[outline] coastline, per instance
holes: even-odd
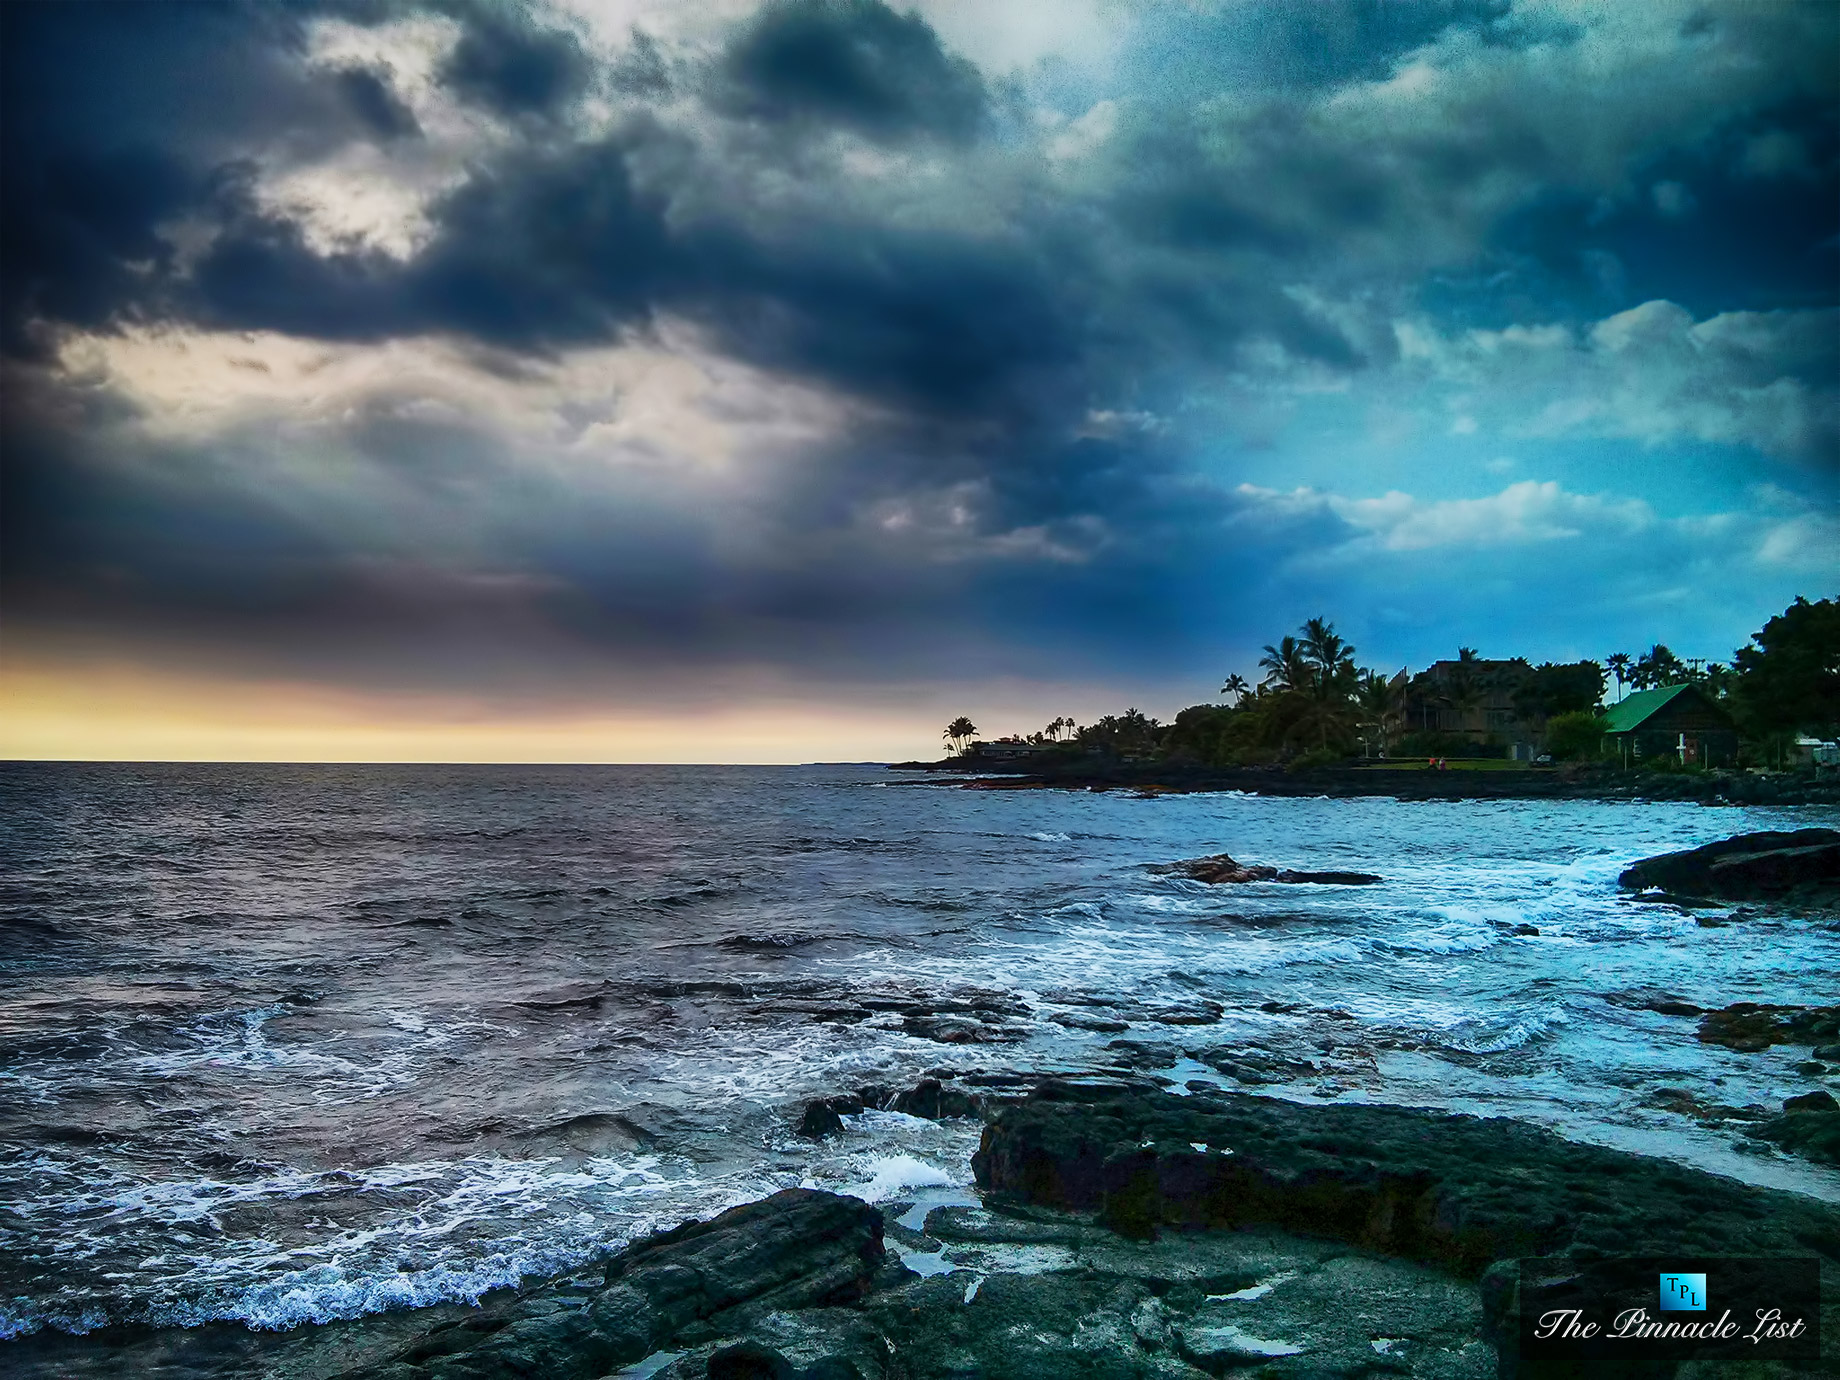
[[[908,1104],[920,1115],[977,1116],[984,1124],[972,1191],[900,1191],[877,1203],[808,1188],[789,1189],[634,1242],[581,1269],[492,1292],[477,1304],[402,1310],[275,1335],[234,1328],[108,1329],[84,1338],[45,1334],[14,1345],[21,1376],[104,1373],[111,1363],[147,1370],[210,1363],[281,1380],[487,1380],[491,1377],[837,1380],[918,1380],[1076,1374],[1197,1379],[1257,1366],[1262,1376],[1361,1374],[1376,1357],[1387,1374],[1450,1380],[1545,1373],[1516,1355],[1522,1258],[1588,1263],[1614,1256],[1810,1256],[1827,1285],[1819,1311],[1829,1346],[1840,1327],[1840,1207],[1656,1159],[1583,1144],[1513,1121],[1385,1105],[1317,1105],[1097,1069],[998,1090],[971,1085]],[[1829,1357],[1777,1360],[1772,1375],[1824,1374]],[[1697,1372],[1690,1362],[1656,1358],[1638,1370],[1656,1379]]]
[[[961,776],[963,788],[982,790],[1124,790],[1151,795],[1223,792],[1282,797],[1387,797],[1403,800],[1568,800],[1694,802],[1710,806],[1840,805],[1840,780],[1816,780],[1805,775],[1734,772],[1651,773],[1545,768],[1440,771],[1380,766],[1327,767],[1293,771],[1277,768],[1219,768],[1190,763],[1130,762],[1088,757],[1061,762],[1018,764],[956,758],[888,764],[888,770]]]

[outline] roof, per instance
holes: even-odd
[[[1695,689],[1691,684],[1682,684],[1633,692],[1608,708],[1605,714],[1606,732],[1619,733],[1633,731],[1684,692]]]

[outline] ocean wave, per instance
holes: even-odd
[[[94,1269],[45,1298],[0,1316],[0,1337],[50,1328],[78,1333],[121,1321],[184,1326],[227,1320],[269,1330],[350,1318],[382,1309],[477,1300],[492,1289],[573,1268],[655,1228],[758,1196],[764,1186],[749,1179],[708,1182],[645,1154],[630,1158],[424,1161],[322,1171],[284,1169],[249,1179],[158,1180],[13,1190],[11,1211],[19,1227],[53,1229],[62,1259],[86,1255]],[[79,1178],[94,1166],[72,1166],[62,1178]],[[333,1226],[354,1212],[361,1225]],[[108,1280],[101,1298],[89,1279]]]

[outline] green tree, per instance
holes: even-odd
[[[1370,741],[1377,741],[1381,754],[1385,754],[1393,733],[1398,728],[1403,707],[1402,684],[1396,685],[1383,674],[1370,670],[1360,676],[1356,698],[1360,726],[1365,735],[1371,735]]]
[[[1248,682],[1239,673],[1234,673],[1227,678],[1220,691],[1221,695],[1233,695],[1236,704],[1243,700],[1249,692],[1251,688]]]
[[[969,718],[961,715],[949,723],[944,730],[942,736],[950,743],[954,753],[962,753],[967,741],[975,737],[979,730]]]
[[[1828,598],[1812,603],[1800,596],[1784,612],[1771,618],[1752,638],[1753,645],[1739,649],[1734,656],[1735,683],[1732,696],[1743,726],[1754,737],[1802,732],[1828,736],[1840,730],[1840,599]]]
[[[1640,689],[1659,688],[1682,683],[1690,679],[1688,668],[1665,644],[1656,643],[1636,661],[1630,676],[1630,682]]]
[[[1596,710],[1602,699],[1606,683],[1606,668],[1593,660],[1571,663],[1545,663],[1528,669],[1521,678],[1515,693],[1515,709],[1524,718],[1540,718],[1563,714]]]
[[[1614,676],[1616,681],[1619,702],[1623,696],[1625,683],[1632,664],[1632,657],[1626,652],[1617,652],[1606,658],[1605,665]]]
[[[1606,723],[1593,712],[1580,710],[1557,714],[1546,724],[1546,750],[1557,760],[1593,760],[1601,754]]]
[[[1265,644],[1259,666],[1267,671],[1264,684],[1279,690],[1302,691],[1308,687],[1311,677],[1311,669],[1303,647],[1295,637],[1286,634],[1277,645]]]

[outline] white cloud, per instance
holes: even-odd
[[[1833,463],[1840,454],[1840,389],[1834,385],[1835,356],[1840,355],[1840,310],[1822,309],[1723,313],[1698,322],[1680,305],[1657,299],[1601,320],[1583,331],[1547,324],[1442,335],[1427,321],[1403,321],[1394,328],[1403,367],[1424,372],[1432,384],[1461,388],[1466,417],[1486,410],[1494,427],[1510,435],[1551,437],[1575,434],[1630,438],[1652,445],[1683,439],[1750,447],[1769,455]]]
[[[299,438],[343,426],[359,411],[382,407],[403,418],[445,422],[488,430],[508,444],[573,462],[662,461],[713,472],[745,459],[820,445],[863,410],[812,387],[747,367],[703,349],[691,331],[668,324],[649,340],[575,351],[550,360],[508,360],[437,337],[415,337],[372,344],[325,344],[277,334],[170,330],[70,335],[61,343],[60,364],[67,378],[130,398],[140,410],[139,424],[154,436],[197,441],[249,426],[273,426]]]
[[[1331,495],[1326,500],[1331,510],[1389,550],[1419,550],[1454,546],[1481,548],[1566,540],[1593,533],[1638,531],[1655,521],[1651,508],[1638,500],[1574,494],[1562,490],[1556,482],[1525,480],[1487,497],[1426,502],[1396,490],[1378,498],[1352,499]]]

